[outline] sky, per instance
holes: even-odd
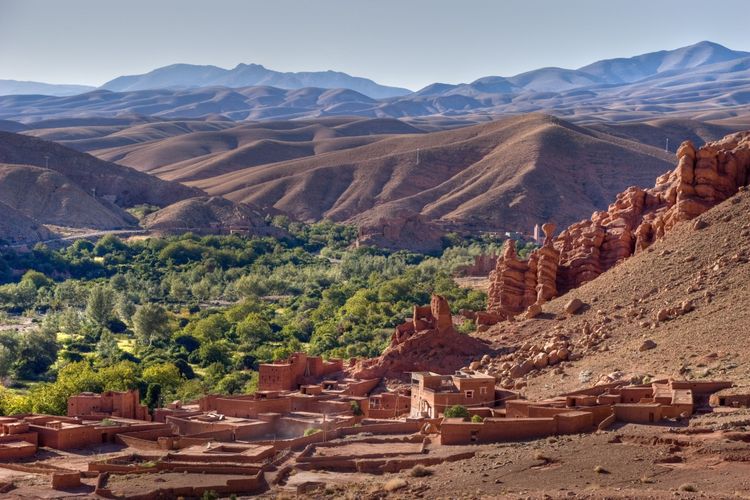
[[[626,0],[159,0],[0,0],[0,78],[98,86],[119,75],[137,74],[174,63],[210,64],[231,69],[239,63],[257,63],[279,71],[335,70],[414,90],[434,82],[459,83],[490,75],[509,76],[545,66],[576,68],[604,58],[625,57],[658,50],[669,49],[709,40],[736,50],[750,50],[750,37],[747,30],[747,0]]]

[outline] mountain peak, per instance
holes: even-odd
[[[225,69],[214,66],[204,66],[185,64],[175,64],[158,68],[144,74],[119,77],[104,84],[101,88],[120,92],[141,90],[207,87],[217,87],[240,88],[254,86],[272,86],[282,89],[291,90],[308,87],[314,87],[327,89],[340,88],[350,89],[374,99],[401,96],[411,93],[408,89],[385,86],[364,78],[351,76],[345,73],[330,70],[314,72],[281,72],[265,68],[263,65],[252,63],[240,63],[232,69]]]
[[[750,53],[731,50],[717,43],[705,40],[694,44],[671,50],[663,50],[639,55],[628,58],[618,58],[601,60],[580,68],[578,70],[600,78],[606,83],[613,84],[631,83],[651,77],[655,75],[669,71],[684,71],[716,63],[747,57]]]

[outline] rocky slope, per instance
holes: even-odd
[[[574,224],[566,229],[553,241],[548,237],[543,248],[533,253],[528,262],[519,262],[510,245],[491,278],[489,309],[499,316],[517,313],[532,304],[537,307],[529,315],[538,313],[538,307],[558,292],[563,293],[593,279],[630,256],[643,251],[662,238],[679,223],[690,220],[735,194],[739,188],[748,185],[750,168],[750,132],[741,132],[707,144],[698,149],[689,140],[683,143],[677,151],[678,165],[673,171],[658,178],[655,186],[650,189],[632,187],[617,195],[616,201],[605,211],[595,212],[589,220]],[[550,263],[544,272],[536,272],[537,260],[546,258]]]
[[[750,369],[744,361],[750,354],[745,334],[750,321],[750,312],[740,305],[750,300],[750,193],[743,187],[738,193],[701,215],[702,225],[682,222],[644,251],[632,256],[593,280],[543,305],[544,312],[534,318],[498,323],[477,335],[492,341],[495,349],[509,349],[512,353],[494,358],[486,364],[486,370],[496,375],[503,386],[523,388],[535,397],[549,395],[599,381],[660,376],[687,378],[728,378],[746,386],[750,381]],[[566,348],[570,360],[550,360],[547,350],[552,346]],[[566,312],[574,298],[582,305],[574,313]]]
[[[592,382],[634,377],[639,378],[660,375],[694,378],[725,377],[747,384],[750,380],[750,369],[740,361],[750,354],[743,336],[750,322],[750,314],[740,306],[750,298],[750,196],[747,173],[750,162],[750,133],[737,133],[696,150],[688,141],[678,151],[679,165],[672,173],[661,177],[653,189],[641,191],[631,189],[622,194],[608,211],[593,215],[592,221],[620,221],[607,229],[621,236],[614,241],[623,241],[624,230],[633,232],[627,246],[596,247],[596,230],[568,248],[557,244],[571,242],[571,229],[565,230],[552,247],[548,244],[543,248],[560,250],[560,271],[567,265],[569,276],[588,276],[587,282],[548,302],[527,293],[529,284],[560,284],[548,275],[532,283],[522,277],[503,289],[504,268],[521,261],[507,252],[495,271],[490,303],[514,304],[513,299],[534,301],[525,316],[490,327],[482,326],[480,337],[493,341],[494,349],[506,349],[511,352],[486,361],[484,370],[495,375],[503,388],[529,388],[537,397]],[[609,252],[620,257],[614,266],[591,267],[591,255],[606,256]],[[659,233],[637,232],[641,224],[661,228]],[[580,253],[580,258],[567,259],[565,254]],[[646,197],[647,203],[631,202]]]

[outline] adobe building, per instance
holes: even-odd
[[[448,408],[455,405],[459,405],[467,407],[477,407],[494,406],[495,398],[495,380],[494,376],[468,371],[460,371],[453,375],[441,375],[431,372],[418,372],[412,373],[411,395],[411,416],[431,418],[438,417]]]
[[[339,359],[323,360],[320,356],[309,357],[304,353],[299,352],[291,355],[287,360],[259,365],[259,379],[258,388],[262,391],[286,391],[296,390],[302,385],[314,382],[321,378],[343,371],[343,360]]]
[[[137,420],[152,421],[147,406],[140,404],[140,392],[136,389],[124,392],[111,391],[100,394],[88,392],[81,393],[68,399],[67,416],[72,417],[116,417]]]
[[[336,380],[324,380],[317,384],[304,384],[294,391],[266,390],[260,390],[250,395],[229,396],[219,395],[206,395],[198,401],[198,407],[201,412],[210,412],[238,418],[258,418],[259,414],[268,413],[288,414],[294,412],[303,412],[325,414],[336,414],[351,413],[351,401],[366,397],[379,383],[378,379],[361,380],[346,378]]]
[[[409,414],[411,410],[411,397],[409,396],[393,392],[382,392],[384,393],[374,394],[369,396],[366,401],[361,403],[364,414],[367,418],[379,418],[381,419],[394,418]]]
[[[441,444],[458,444],[481,443],[541,438],[552,435],[588,432],[597,429],[603,429],[616,422],[647,424],[657,423],[664,419],[690,417],[697,407],[705,404],[708,395],[731,386],[731,381],[683,381],[661,380],[650,384],[634,385],[615,383],[596,386],[542,401],[508,400],[502,410],[485,409],[491,414],[481,422],[470,422],[459,419],[445,419],[440,426]],[[480,412],[472,412],[483,416]]]
[[[27,457],[32,456],[37,452],[38,440],[37,434],[29,429],[29,424],[12,417],[0,417],[0,460],[15,460]]]
[[[104,419],[87,420],[77,417],[69,417],[33,414],[24,414],[11,417],[0,418],[0,456],[6,456],[11,453],[8,449],[11,445],[17,449],[21,440],[37,449],[37,445],[62,450],[79,449],[103,444],[116,442],[119,435],[123,434],[150,431],[164,432],[170,428],[164,424],[115,417]]]
[[[750,407],[750,387],[737,387],[735,388],[726,388],[712,394],[709,401],[710,406],[716,407],[746,408]]]

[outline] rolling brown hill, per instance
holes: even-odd
[[[631,123],[596,123],[583,127],[549,115],[531,114],[475,124],[468,120],[432,119],[413,120],[414,125],[399,120],[338,117],[311,120],[238,123],[225,120],[168,120],[140,117],[52,120],[33,124],[23,133],[56,141],[111,162],[117,162],[170,181],[177,181],[217,196],[310,221],[325,219],[357,224],[362,229],[361,242],[389,247],[434,250],[440,248],[443,231],[529,231],[535,223],[553,219],[561,227],[607,206],[608,200],[630,185],[650,185],[653,178],[671,168],[671,153],[664,151],[664,139],[670,138],[672,150],[683,137],[692,138],[698,145],[738,129],[733,121],[707,122],[674,118]]]
[[[532,114],[464,128],[426,134],[389,137],[368,145],[299,159],[243,169],[189,184],[236,201],[250,202],[260,206],[271,206],[304,220],[330,219],[365,224],[399,213],[423,215],[427,220],[470,231],[527,230],[537,223],[551,218],[565,225],[597,209],[604,208],[608,199],[631,184],[647,184],[670,167],[670,156],[659,149],[580,127],[547,115]]]
[[[42,223],[68,227],[81,227],[99,229],[111,229],[132,226],[137,221],[126,212],[118,207],[103,200],[99,201],[61,174],[53,170],[25,165],[0,164],[0,202],[22,213],[29,218]]]
[[[36,166],[54,171],[64,176],[84,191],[92,194],[124,208],[144,203],[163,206],[186,198],[203,195],[200,190],[162,180],[127,167],[108,162],[52,142],[24,135],[0,131],[0,163]]]
[[[28,134],[59,142],[75,149],[88,152],[100,158],[151,173],[168,180],[189,181],[209,178],[243,168],[282,161],[365,145],[394,134],[417,133],[422,131],[401,121],[392,119],[328,118],[312,121],[288,121],[253,123],[238,123],[223,121],[169,121],[140,123],[132,125],[102,126],[75,123],[68,127],[44,128],[29,130]]]
[[[4,203],[0,201],[0,246],[4,244],[14,245],[31,244],[53,238],[55,235],[43,225]]]
[[[221,197],[199,197],[180,201],[146,216],[141,223],[145,228],[164,233],[173,233],[214,228],[215,229],[236,230],[242,233],[249,233],[262,236],[283,236],[282,231],[267,224],[264,219],[262,212],[255,207],[240,203],[236,203]]]
[[[262,235],[277,234],[265,221],[263,215],[257,208],[220,198],[208,198],[201,190],[158,178],[131,168],[102,160],[81,152],[42,139],[10,133],[0,133],[0,200],[3,212],[9,219],[0,229],[0,239],[7,243],[27,243],[56,237],[44,225],[70,229],[109,230],[138,227],[138,220],[124,209],[142,204],[156,205],[163,208],[150,216],[146,227],[161,231],[198,230],[223,232],[232,226],[238,226],[242,232]],[[114,124],[98,124],[90,127],[109,127]]]

